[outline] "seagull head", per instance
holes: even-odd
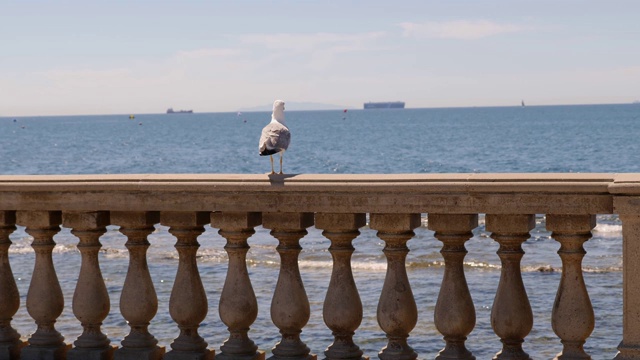
[[[272,118],[273,119],[279,122],[284,122],[284,118],[285,102],[282,100],[275,100],[273,105],[273,109]]]

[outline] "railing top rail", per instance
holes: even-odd
[[[548,183],[549,185],[567,183],[576,183],[598,185],[612,183],[618,175],[605,173],[588,173],[584,174],[574,173],[462,173],[458,174],[287,174],[283,175],[253,174],[131,174],[77,175],[0,175],[0,190],[13,189],[17,186],[31,187],[35,185],[47,187],[51,186],[60,187],[65,186],[70,189],[75,186],[84,187],[92,185],[98,186],[113,185],[145,185],[150,186],[169,183],[176,186],[182,185],[186,187],[196,184],[231,184],[269,186],[275,184],[281,184],[293,186],[307,184],[341,184],[346,186],[353,184],[358,186],[369,184],[396,185],[403,184],[419,184],[424,185],[449,183],[456,185],[479,183],[507,183],[534,184]],[[640,174],[636,177],[640,180]]]
[[[383,212],[400,213],[423,212],[462,213],[613,213],[612,194],[640,195],[640,174],[577,173],[474,173],[468,174],[299,174],[276,175],[256,174],[137,174],[113,175],[0,175],[0,210],[125,210],[220,211],[331,212]]]

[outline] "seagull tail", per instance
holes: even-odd
[[[275,154],[281,151],[280,149],[265,149],[259,152],[260,157],[261,156],[266,156]]]

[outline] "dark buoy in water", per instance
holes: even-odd
[[[17,122],[17,119],[13,119],[13,122]]]

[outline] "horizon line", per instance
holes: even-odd
[[[396,111],[407,110],[434,109],[462,109],[485,108],[540,107],[571,106],[594,106],[617,105],[636,105],[640,104],[637,100],[630,102],[608,103],[578,103],[556,104],[538,104],[522,106],[521,104],[515,105],[482,105],[460,106],[445,106],[423,107],[409,107],[394,109],[368,109],[349,107],[337,107],[334,109],[319,109],[297,110],[285,110],[288,112],[323,111],[343,111],[343,109],[358,111],[392,110]],[[48,115],[26,115],[10,116],[0,115],[0,119],[15,119],[29,117],[52,117],[75,116],[111,116],[122,115],[126,116],[133,115],[163,115],[167,112],[161,112],[159,113],[117,113],[95,114],[70,114]],[[193,114],[209,114],[244,113],[271,112],[271,110],[236,110],[234,111],[210,111],[198,112],[194,111]]]

